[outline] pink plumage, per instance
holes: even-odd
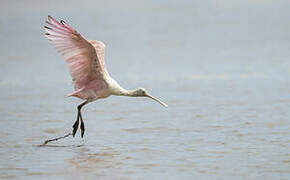
[[[75,86],[75,91],[66,96],[74,96],[78,97],[82,99],[90,99],[92,100],[107,95],[107,93],[102,92],[106,86],[104,79],[104,75],[108,74],[105,67],[104,58],[104,52],[105,46],[103,42],[97,41],[88,41],[66,23],[63,21],[59,22],[50,16],[49,15],[45,28],[46,32],[46,36],[48,39],[62,56],[63,56],[67,63]],[[95,84],[94,86],[91,84]]]

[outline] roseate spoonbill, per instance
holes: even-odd
[[[76,136],[75,135],[79,127],[79,123],[80,121],[81,137],[83,137],[85,130],[84,122],[82,117],[81,110],[83,106],[98,99],[109,97],[111,95],[137,97],[147,97],[152,99],[164,106],[167,107],[167,105],[155,97],[151,95],[143,88],[139,88],[135,90],[127,90],[123,88],[112,78],[110,76],[106,69],[104,59],[105,49],[105,45],[103,42],[95,40],[87,40],[75,30],[62,20],[58,21],[49,15],[44,27],[46,32],[45,35],[46,37],[56,49],[64,58],[69,68],[74,85],[75,91],[74,91],[66,96],[73,96],[84,100],[85,101],[77,106],[77,119],[73,125],[73,131],[65,136],[48,140],[44,142],[44,145],[51,141],[55,141],[59,139],[64,138],[70,135]]]

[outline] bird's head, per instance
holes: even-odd
[[[147,97],[156,101],[162,105],[166,107],[167,107],[169,106],[157,98],[155,97],[154,97],[147,92],[144,88],[138,88],[136,91],[135,89],[136,97]]]

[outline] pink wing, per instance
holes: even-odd
[[[75,87],[75,91],[81,90],[87,84],[91,81],[98,79],[99,80],[103,80],[103,76],[107,73],[104,62],[104,44],[99,41],[88,41],[80,35],[77,31],[73,29],[66,23],[62,20],[59,22],[50,16],[48,16],[48,20],[45,27],[46,33],[45,35],[57,50],[65,59],[69,67],[70,73],[72,77]]]

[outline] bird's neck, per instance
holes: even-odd
[[[111,92],[112,95],[121,96],[127,96],[136,97],[137,95],[137,90],[127,90],[121,87],[114,79],[110,78],[108,79],[109,83]]]
[[[127,90],[122,88],[120,91],[119,96],[124,96],[137,97],[137,90]]]
[[[137,92],[136,94],[136,90],[128,90],[123,88],[115,81],[110,81],[114,83],[111,83],[110,90],[112,95],[121,96],[129,96],[133,97],[136,96]]]

